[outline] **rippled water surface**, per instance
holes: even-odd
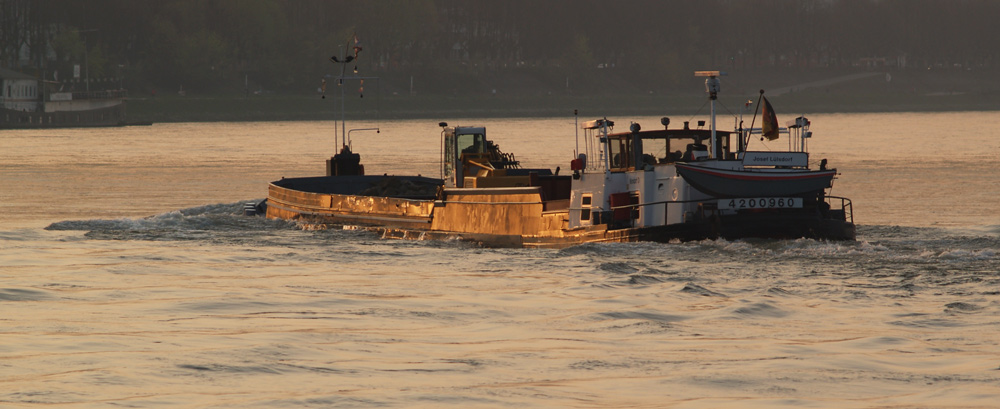
[[[306,231],[291,223],[240,216],[243,203],[266,196],[266,182],[283,177],[318,175],[332,152],[332,122],[168,124],[137,128],[0,131],[0,407],[654,407],[991,408],[1000,402],[1000,182],[997,113],[831,115],[813,115],[812,159],[825,158],[841,172],[833,194],[853,198],[859,241],[841,244],[806,240],[582,245],[561,250],[482,249],[468,243],[383,240],[370,232],[351,230]],[[440,129],[430,120],[381,123],[382,131],[351,134],[369,173],[436,175]],[[572,118],[469,121],[486,125],[490,136],[529,167],[567,164],[574,146]],[[658,118],[614,118],[620,123],[657,124]]]

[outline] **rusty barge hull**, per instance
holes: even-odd
[[[340,176],[328,177],[287,178],[269,184],[266,214],[267,218],[294,220],[310,224],[334,224],[380,226],[393,226],[412,229],[427,229],[431,224],[434,196],[417,194],[400,197],[358,195],[360,193],[390,179],[384,176]],[[395,180],[423,187],[433,193],[441,183],[439,179],[418,177],[391,177]]]
[[[392,179],[429,187],[438,185],[439,180],[419,177],[354,176],[283,179],[270,184],[266,212],[267,218],[292,220],[314,227],[351,226],[372,231],[387,239],[428,240],[460,240],[473,242],[488,247],[521,248],[562,248],[585,243],[690,240],[712,237],[713,230],[709,224],[703,223],[639,228],[629,227],[612,229],[607,223],[572,229],[568,227],[569,211],[566,201],[544,201],[541,187],[461,188],[440,189],[440,198],[412,195],[407,197],[367,196],[359,193]]]

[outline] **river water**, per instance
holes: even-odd
[[[1000,400],[1000,117],[997,112],[812,115],[811,159],[827,158],[841,173],[831,194],[852,198],[859,240],[849,243],[788,240],[709,241],[678,244],[588,244],[561,250],[482,249],[463,242],[395,241],[357,230],[304,230],[292,223],[240,216],[242,204],[266,197],[266,183],[284,177],[320,175],[333,149],[334,122],[156,124],[150,127],[0,131],[0,407],[483,407],[866,408],[887,407],[986,408]],[[349,124],[356,128],[379,127],[381,132],[355,131],[350,136],[369,173],[438,175],[440,131],[435,120]],[[488,135],[527,166],[568,166],[575,145],[573,118],[464,121],[452,125],[487,125]],[[659,118],[613,118],[623,130],[631,120],[655,129]]]

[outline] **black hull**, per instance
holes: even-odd
[[[747,215],[722,217],[720,221],[720,237],[730,240],[746,238],[781,239],[795,239],[799,238],[840,241],[852,241],[856,239],[855,224],[842,220],[821,218],[805,216],[772,215],[768,214],[754,215]]]
[[[808,239],[838,241],[852,241],[856,239],[855,224],[843,220],[818,218],[814,216],[738,215],[721,217],[703,221],[641,229],[639,236],[640,241],[668,242],[675,241],[694,241],[712,239],[738,240],[743,239],[774,239],[779,240],[804,238]]]

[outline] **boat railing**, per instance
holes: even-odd
[[[670,200],[641,203],[629,204],[618,206],[613,206],[609,208],[610,213],[618,210],[629,209],[634,211],[646,206],[663,205],[665,206],[665,217],[669,217],[669,204],[703,203],[707,200],[704,199],[691,199],[687,200]],[[594,208],[571,208],[567,210],[594,210]],[[629,221],[633,228],[634,226],[635,218],[633,218]]]
[[[853,215],[853,205],[850,199],[837,196],[825,196],[824,200],[827,204],[831,212],[843,212],[844,220],[850,223],[854,224]],[[839,208],[833,206],[839,201]]]

